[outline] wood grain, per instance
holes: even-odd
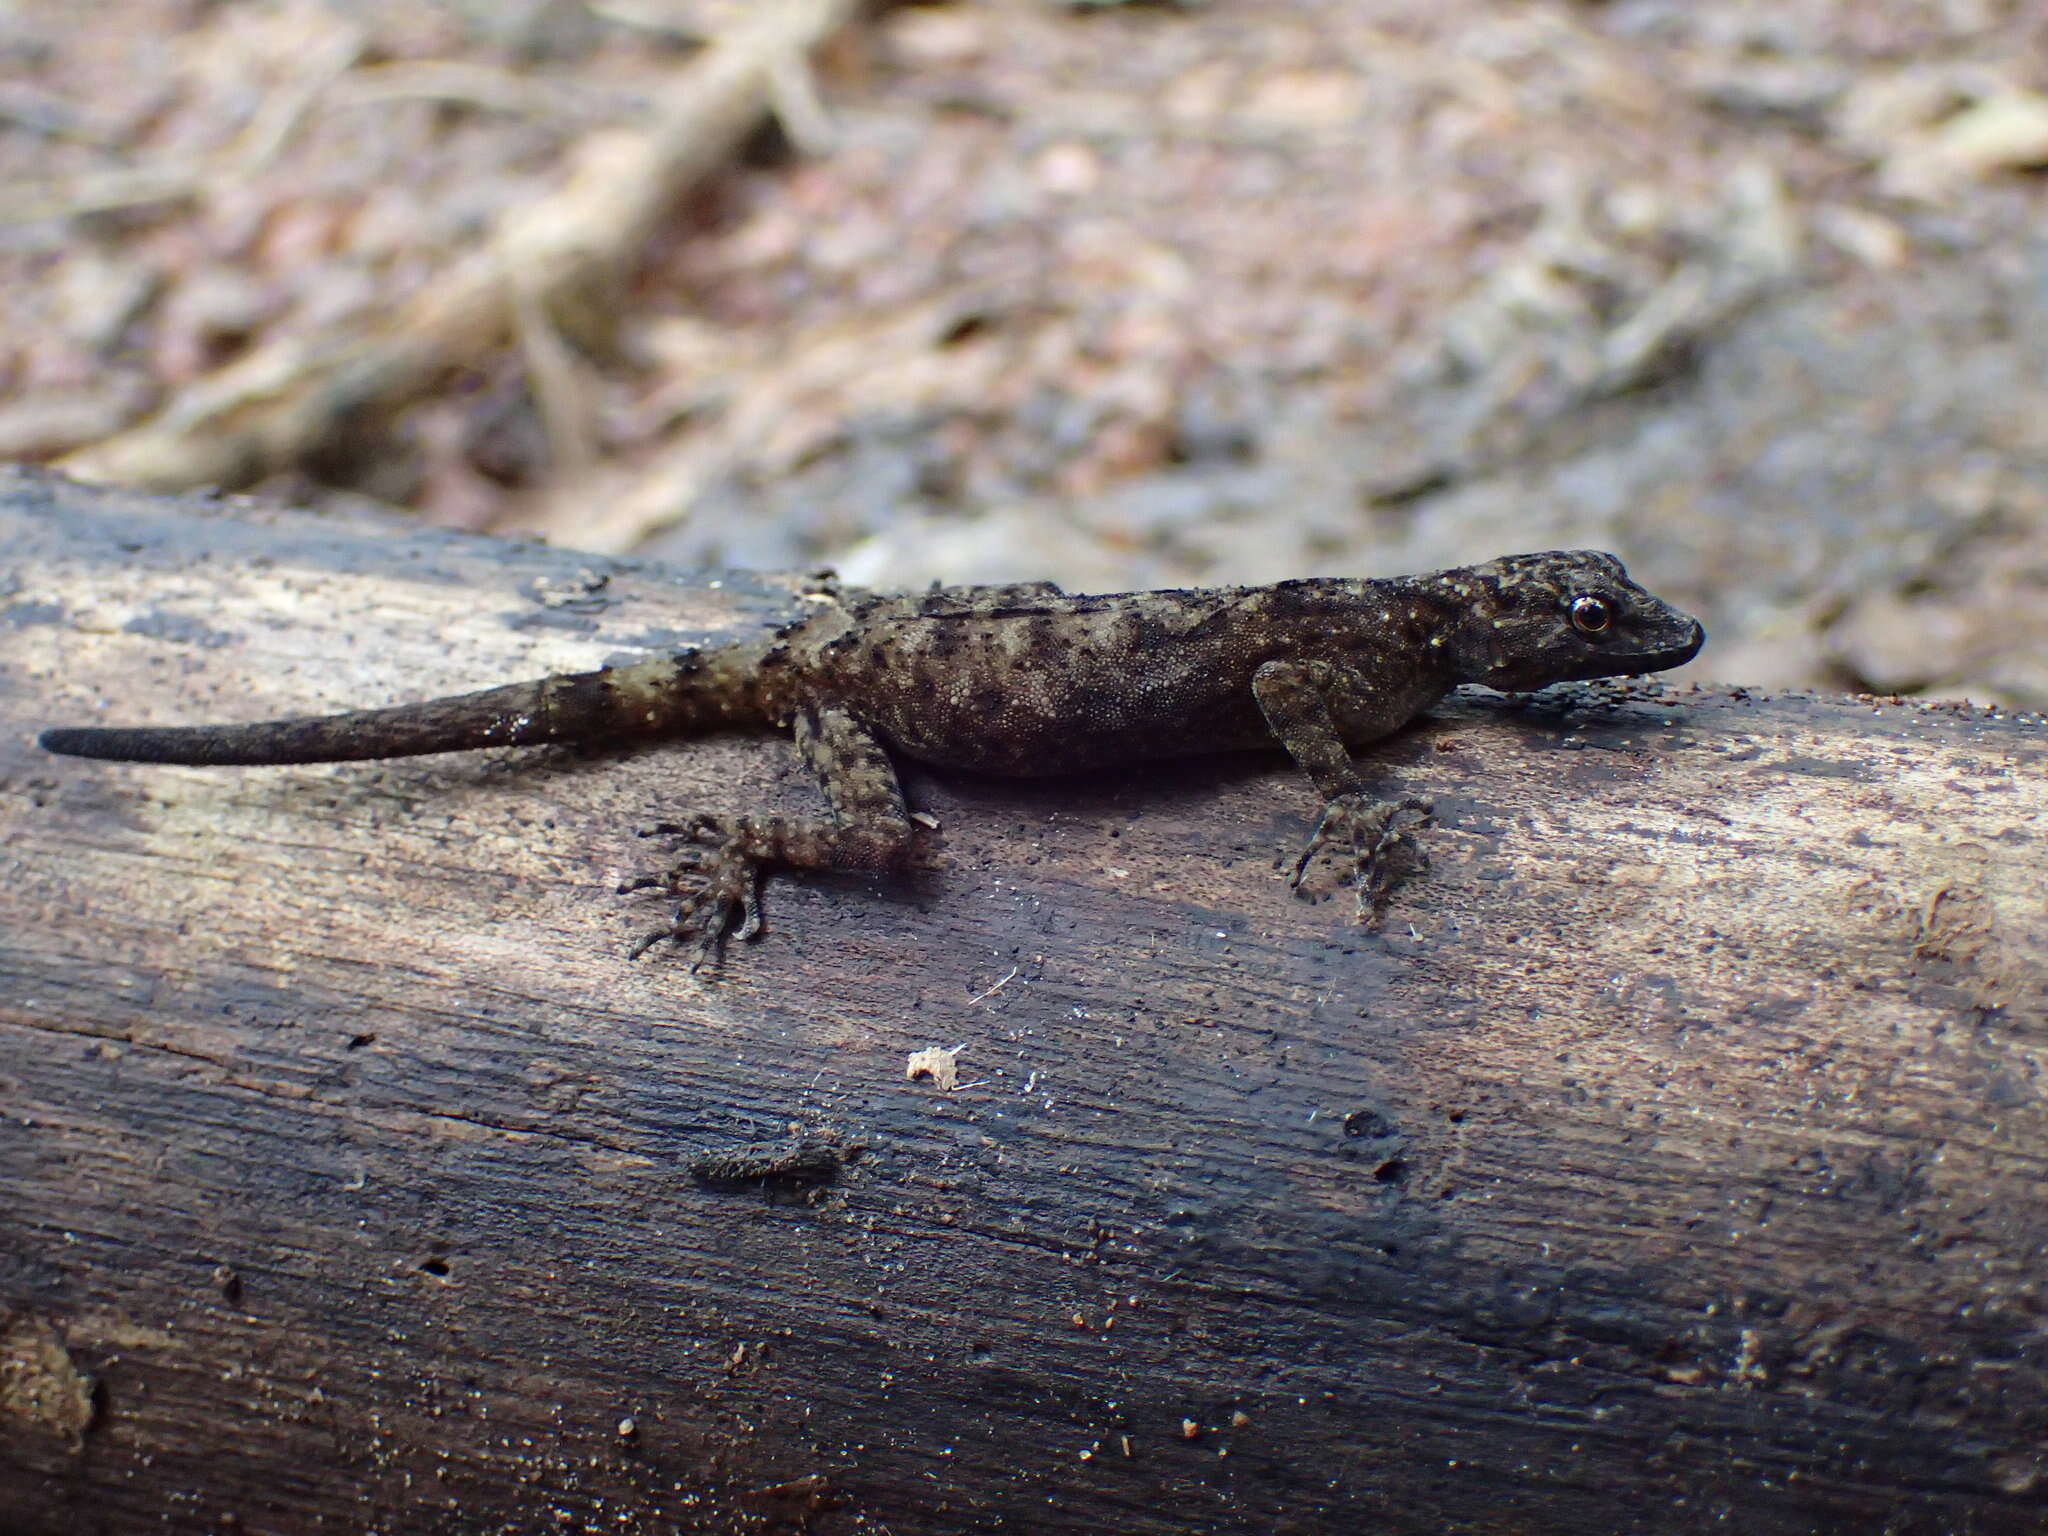
[[[797,583],[738,576],[713,586],[607,559],[222,503],[138,497],[25,474],[0,477],[0,1489],[18,1530],[1518,1531],[2040,1531],[2048,1501],[2048,876],[2039,851],[2048,766],[2042,721],[1962,708],[1635,685],[1457,702],[1377,754],[1390,787],[1437,797],[1432,867],[1368,934],[1348,902],[1290,900],[1278,864],[1309,827],[1311,793],[1277,758],[1024,786],[913,772],[912,800],[938,819],[913,880],[776,882],[765,936],[711,977],[622,952],[649,914],[608,892],[645,854],[630,827],[683,809],[814,805],[786,742],[762,739],[284,769],[141,768],[49,759],[31,744],[43,724],[252,718],[466,689],[775,620]],[[905,1077],[910,1052],[959,1045],[957,1087]]]

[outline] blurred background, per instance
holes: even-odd
[[[2035,0],[1433,0],[1210,0],[1205,5],[999,0],[892,6],[809,0],[0,0],[0,456],[162,490],[218,484],[315,505],[378,503],[430,523],[700,565],[834,565],[863,585],[1048,578],[1078,590],[1406,571],[1559,544],[1613,548],[1649,586],[1703,615],[1713,639],[1693,675],[2048,708],[2048,7]]]

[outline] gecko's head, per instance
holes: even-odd
[[[1630,581],[1619,559],[1605,552],[1578,549],[1511,556],[1451,574],[1467,589],[1460,603],[1465,612],[1456,643],[1460,680],[1510,691],[1532,690],[1555,683],[1665,670],[1692,659],[1705,641],[1701,624]]]

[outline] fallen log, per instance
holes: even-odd
[[[57,761],[32,745],[43,725],[255,718],[453,692],[773,622],[795,610],[800,578],[695,579],[628,562],[227,502],[136,496],[21,472],[0,486],[0,1499],[21,1531],[181,1529],[1028,1531],[2038,1531],[2048,1499],[2048,870],[2040,855],[2048,749],[2041,720],[1964,707],[1633,683],[1457,700],[1374,755],[1391,790],[1433,794],[1432,868],[1400,889],[1377,933],[1283,884],[1314,797],[1277,755],[1026,786],[911,770],[911,799],[938,822],[911,880],[773,882],[766,935],[708,973],[623,953],[650,914],[609,893],[645,856],[629,828],[685,809],[813,806],[787,742],[741,736],[649,749],[504,752],[325,767],[203,770]]]

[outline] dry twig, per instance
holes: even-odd
[[[48,184],[32,183],[0,187],[0,225],[37,222],[199,197],[223,186],[244,183],[272,165],[300,129],[323,93],[356,62],[364,45],[363,33],[354,27],[338,30],[285,88],[270,96],[236,140],[222,153],[194,164],[113,168]]]
[[[492,238],[376,328],[279,339],[199,381],[148,423],[68,457],[61,466],[79,478],[164,489],[242,481],[291,463],[345,418],[366,408],[389,410],[426,390],[443,371],[501,345],[514,330],[514,292],[528,292],[543,309],[610,278],[645,241],[678,193],[723,162],[759,121],[775,88],[773,78],[852,18],[857,0],[782,0],[759,6],[679,74],[654,123],[643,130],[594,132],[579,146],[563,185],[550,196],[505,211]]]

